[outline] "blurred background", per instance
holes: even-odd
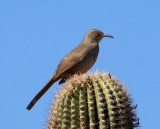
[[[137,114],[140,119],[141,129],[159,129],[159,119],[160,113],[159,108],[160,104],[158,101],[160,98],[159,87],[160,81],[159,77],[160,73],[160,38],[160,1],[156,0],[137,0],[131,1],[123,0],[119,1],[101,0],[100,1],[94,0],[80,0],[60,1],[46,0],[27,0],[23,1],[19,0],[7,0],[3,1],[0,1],[0,87],[1,91],[0,96],[0,100],[1,104],[0,109],[0,129],[44,129],[48,115],[48,111],[54,95],[59,87],[58,83],[54,84],[51,88],[38,102],[31,111],[26,111],[26,106],[48,80],[56,68],[61,58],[73,48],[79,44],[88,29],[99,29],[106,33],[112,34],[115,38],[114,40],[107,38],[103,39],[100,44],[100,53],[97,61],[90,71],[92,72],[97,70],[102,71],[108,71],[127,87],[134,101],[134,104],[138,104],[137,110]]]

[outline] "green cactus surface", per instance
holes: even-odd
[[[92,74],[91,73],[80,75],[76,75],[72,77],[66,82],[63,84],[61,88],[56,95],[54,99],[52,104],[47,122],[46,129],[132,129],[139,126],[139,121],[135,114],[135,110],[136,106],[133,106],[132,101],[129,94],[128,94],[126,89],[113,77],[109,73],[103,72],[96,72]]]

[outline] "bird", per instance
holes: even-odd
[[[29,111],[35,104],[44,94],[56,81],[60,80],[59,83],[60,84],[64,83],[68,78],[76,74],[83,74],[87,72],[95,63],[97,59],[99,52],[99,43],[103,37],[115,38],[111,35],[109,34],[105,34],[100,30],[96,29],[92,29],[88,31],[87,32],[82,40],[79,45],[72,50],[65,56],[62,59],[58,65],[55,71],[51,77],[48,81],[37,94],[31,101],[28,105],[27,108]]]

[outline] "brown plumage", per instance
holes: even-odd
[[[77,74],[82,74],[88,71],[94,64],[97,58],[99,51],[99,44],[100,40],[104,37],[108,37],[112,38],[114,37],[108,34],[104,35],[104,33],[99,30],[95,29],[92,29],[87,32],[82,41],[79,45],[67,54],[60,62],[57,68],[54,73],[50,79],[38,93],[32,100],[27,107],[28,110],[30,110],[41,97],[56,81],[60,80],[59,84],[60,83],[62,83],[68,78],[72,75]]]

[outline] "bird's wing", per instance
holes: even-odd
[[[81,45],[77,47],[67,54],[60,62],[53,76],[58,76],[64,72],[68,70],[78,63],[79,62],[85,58],[85,56],[89,55],[87,53],[90,51],[83,45]]]

